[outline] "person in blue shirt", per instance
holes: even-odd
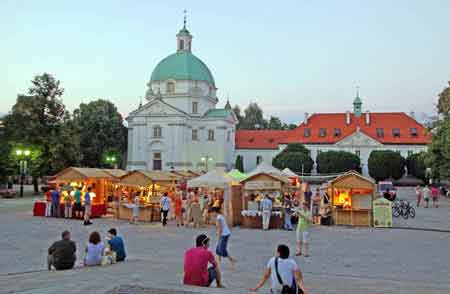
[[[85,193],[84,198],[84,225],[91,225],[92,223],[90,220],[91,210],[92,206],[91,205],[91,197],[92,199],[91,192],[91,187],[88,187],[88,191]]]
[[[58,187],[52,191],[51,194],[52,201],[51,214],[54,217],[59,217],[60,215],[60,196],[59,187]]]
[[[118,236],[117,235],[117,231],[115,228],[111,228],[108,232],[110,240],[109,239],[108,243],[110,246],[112,251],[116,252],[116,260],[117,262],[124,261],[126,257],[125,246],[122,237]]]

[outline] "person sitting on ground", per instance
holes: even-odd
[[[271,293],[297,293],[296,289],[298,287],[303,290],[303,293],[307,293],[304,283],[302,273],[295,260],[289,258],[290,251],[288,246],[284,245],[279,245],[277,249],[277,256],[270,259],[260,281],[255,288],[250,289],[250,291],[255,292],[263,286],[270,276],[272,281]],[[291,288],[286,290],[282,290],[285,288]]]
[[[53,266],[57,270],[61,270],[72,269],[75,263],[76,259],[76,244],[71,239],[71,235],[69,231],[63,231],[62,234],[62,240],[56,241],[49,247],[48,252],[48,269],[51,270]]]
[[[115,228],[111,228],[108,232],[108,236],[109,238],[108,243],[110,246],[111,250],[115,252],[116,254],[116,260],[117,262],[124,261],[126,257],[126,254],[124,242],[122,237],[118,236],[117,235],[117,231]]]
[[[96,231],[95,231],[91,233],[89,238],[89,242],[86,248],[86,256],[84,261],[84,265],[87,266],[94,266],[101,265],[102,258],[104,250],[104,245],[101,241],[101,239],[100,234]]]
[[[213,253],[208,249],[209,247],[210,239],[206,235],[202,234],[196,238],[196,246],[186,251],[184,257],[184,284],[198,286],[209,287],[215,279],[218,288],[222,288],[221,275],[218,263],[215,259]],[[212,265],[208,269],[208,264]]]

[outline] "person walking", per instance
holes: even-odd
[[[62,195],[64,203],[64,209],[65,213],[64,214],[65,218],[71,218],[72,216],[72,196],[70,192],[71,191],[63,190],[62,193]]]
[[[183,201],[181,192],[178,192],[177,194],[174,202],[175,216],[177,224],[177,226],[184,226],[183,215]]]
[[[261,279],[256,286],[249,291],[253,292],[257,292],[266,282],[270,277],[272,283],[270,293],[308,293],[304,284],[302,272],[294,259],[289,258],[290,252],[289,247],[283,244],[277,246],[276,256],[271,258],[268,263]],[[301,288],[301,292],[297,290]]]
[[[220,262],[222,258],[228,258],[231,264],[231,268],[234,269],[234,266],[236,262],[236,259],[235,259],[229,255],[227,247],[228,247],[228,242],[231,235],[231,232],[226,221],[224,216],[220,213],[220,209],[214,206],[213,211],[217,216],[216,221],[216,225],[217,233],[219,237],[219,240],[216,249],[216,253]]]
[[[166,191],[163,195],[163,196],[161,199],[161,204],[160,202],[161,207],[162,217],[162,225],[165,226],[167,225],[167,218],[170,208],[170,199],[168,196],[168,195]]]
[[[52,191],[52,216],[55,217],[59,217],[60,215],[60,189],[61,188],[57,187]]]
[[[284,196],[283,202],[284,216],[284,222],[283,226],[284,230],[292,231],[293,229],[291,220],[291,216],[292,212],[291,213],[292,207],[292,203],[291,198],[287,192]]]
[[[47,190],[45,194],[46,196],[46,207],[45,216],[48,217],[52,216],[52,190],[50,189],[48,190]]]
[[[425,185],[425,186],[422,191],[422,195],[425,202],[424,208],[428,208],[429,207],[429,203],[430,197],[431,192],[428,186],[429,185]]]
[[[135,196],[133,202],[132,215],[130,221],[131,225],[132,224],[138,225],[139,213],[140,198],[138,193],[135,193]]]
[[[105,249],[104,245],[101,241],[101,239],[100,234],[96,231],[95,231],[90,234],[89,238],[89,242],[86,248],[86,256],[84,261],[84,265],[87,266],[96,266],[101,265],[102,257],[104,254],[104,249]]]
[[[210,239],[206,235],[202,234],[196,237],[196,246],[186,251],[184,257],[184,274],[183,283],[186,285],[209,287],[215,280],[218,288],[223,288],[220,269],[218,264],[213,254],[209,249]]]
[[[312,221],[311,212],[310,212],[308,203],[304,202],[301,209],[298,210],[297,214],[299,218],[298,221],[296,233],[297,249],[296,255],[299,256],[303,255],[305,257],[309,257],[308,251],[309,247],[309,231]]]
[[[82,209],[83,211],[81,199],[82,194],[79,187],[76,187],[73,195],[74,201],[73,209],[75,213],[75,218],[80,219],[82,218]]]
[[[71,235],[69,231],[64,231],[61,235],[63,240],[56,241],[49,247],[48,252],[48,259],[47,257],[48,265],[48,270],[51,270],[53,266],[57,270],[63,270],[72,269],[75,263],[76,259],[76,244],[71,239]]]
[[[262,217],[262,224],[263,230],[269,230],[270,225],[270,221],[272,209],[272,201],[267,193],[265,196],[263,200],[261,201]]]
[[[90,221],[91,209],[91,187],[88,187],[88,191],[85,193],[84,198],[84,225],[90,225],[93,223]]]
[[[440,193],[438,188],[435,186],[434,185],[431,189],[431,194],[433,205],[434,208],[438,208],[439,196]]]
[[[319,188],[317,188],[313,197],[312,198],[312,210],[311,208],[313,219],[313,224],[320,224],[320,212],[321,196]]]
[[[422,199],[422,190],[420,185],[417,185],[415,189],[416,199],[416,207],[419,207]]]

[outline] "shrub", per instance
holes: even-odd
[[[396,180],[401,178],[405,171],[405,159],[398,153],[394,151],[388,150],[384,150],[380,151],[372,151],[369,157],[368,162],[369,175],[377,181],[392,178]]]
[[[350,152],[342,151],[325,151],[327,152],[322,152],[317,155],[316,164],[317,162],[317,171],[320,173],[340,173],[352,170],[360,172],[360,159],[357,155]]]

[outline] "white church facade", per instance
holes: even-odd
[[[192,53],[192,36],[186,28],[186,23],[177,35],[177,51],[163,59],[155,68],[147,85],[146,102],[127,116],[128,130],[127,170],[203,170],[216,167],[221,167],[227,170],[233,168],[237,156],[242,156],[245,171],[253,170],[259,162],[269,162],[290,143],[303,143],[311,152],[311,156],[314,161],[318,153],[330,150],[340,150],[352,152],[360,157],[363,174],[368,175],[367,161],[371,151],[388,149],[399,152],[405,157],[412,153],[423,152],[430,141],[430,136],[425,127],[416,121],[413,117],[402,112],[392,112],[378,113],[362,112],[362,101],[358,94],[353,103],[353,110],[341,113],[317,113],[310,115],[306,114],[303,122],[296,129],[283,131],[273,130],[236,130],[237,119],[228,101],[224,108],[216,108],[218,101],[215,81],[208,67]]]

